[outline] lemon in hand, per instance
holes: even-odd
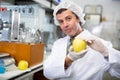
[[[87,45],[86,41],[83,40],[79,38],[75,38],[73,41],[72,46],[73,46],[73,50],[76,52],[78,52],[86,49]]]
[[[28,67],[28,62],[25,60],[20,60],[18,64],[18,69],[21,70],[26,70]]]

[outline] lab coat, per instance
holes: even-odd
[[[113,76],[117,76],[115,77],[120,78],[120,53],[119,51],[112,48],[112,44],[109,42],[102,39],[101,40],[107,47],[109,52],[109,56],[108,60],[104,58],[104,56],[102,54],[97,51],[93,50],[92,48],[88,47],[88,51],[86,55],[83,57],[73,62],[72,63],[68,68],[68,69],[65,70],[64,66],[65,62],[65,58],[67,54],[67,44],[70,38],[71,37],[67,36],[66,37],[58,39],[54,44],[52,50],[51,54],[44,62],[43,69],[44,67],[44,76],[48,78],[48,79],[57,80],[102,80],[103,78],[104,73],[107,71],[109,71],[109,73]],[[90,33],[86,30],[85,30],[79,35],[93,35]]]

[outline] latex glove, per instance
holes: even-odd
[[[79,52],[78,53],[74,52],[72,48],[70,48],[68,55],[67,55],[69,59],[73,60],[74,61],[78,59],[83,57],[87,52],[88,50],[87,49]]]
[[[85,35],[87,36],[83,36],[79,37],[81,36],[78,37],[83,39],[87,42],[87,45],[91,47],[93,49],[99,52],[105,56],[108,56],[108,50],[106,46],[104,45],[100,39],[100,38],[97,37],[92,35]]]

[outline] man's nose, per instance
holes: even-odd
[[[68,24],[65,20],[64,23],[64,27],[68,27]]]

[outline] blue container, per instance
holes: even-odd
[[[3,59],[0,59],[0,74],[2,74],[6,72],[5,64]]]
[[[58,0],[56,1],[60,3],[61,1],[62,0]]]

